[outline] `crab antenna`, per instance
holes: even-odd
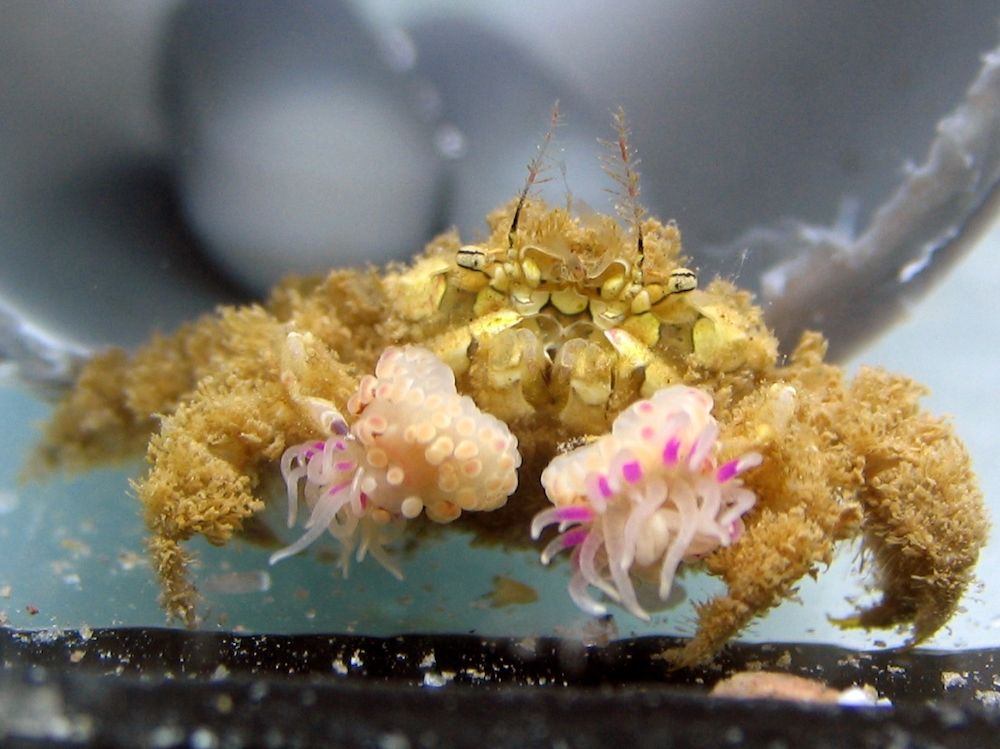
[[[508,235],[509,246],[513,247],[513,241],[517,228],[521,211],[533,187],[545,183],[548,179],[539,179],[540,175],[547,169],[548,165],[546,154],[548,148],[554,137],[555,130],[561,123],[561,114],[559,110],[559,101],[555,100],[550,115],[549,126],[544,135],[535,155],[528,164],[528,177],[520,194],[518,202],[513,215]]]
[[[631,132],[623,108],[619,107],[613,114],[613,125],[618,138],[613,141],[599,141],[611,152],[601,157],[602,164],[606,173],[619,185],[618,189],[609,191],[623,200],[614,206],[621,217],[632,224],[637,238],[637,246],[640,268],[643,260],[643,247],[642,220],[646,212],[639,201],[640,189],[640,175],[637,169],[640,162],[630,143]]]

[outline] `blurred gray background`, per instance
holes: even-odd
[[[41,381],[82,352],[111,343],[130,345],[221,303],[255,298],[283,272],[408,257],[434,232],[454,224],[475,240],[485,213],[518,191],[556,97],[565,114],[545,195],[561,203],[567,184],[576,199],[605,212],[610,206],[595,139],[610,135],[609,112],[621,103],[630,117],[642,163],[644,199],[653,214],[679,221],[687,248],[704,278],[719,272],[759,290],[766,271],[800,255],[821,261],[844,254],[929,153],[941,120],[960,107],[998,40],[997,2],[729,2],[628,0],[618,3],[333,2],[238,2],[8,0],[0,12],[0,353]],[[907,241],[877,268],[863,256],[836,271],[858,286],[844,299],[857,319],[825,330],[849,349],[905,312],[907,316],[852,359],[903,371],[933,387],[929,408],[952,417],[973,454],[995,516],[1000,503],[994,424],[1000,423],[997,364],[1000,233],[989,207],[989,171],[926,243]],[[3,450],[0,465],[0,612],[16,626],[159,623],[154,590],[141,558],[141,527],[125,481],[138,465],[39,486],[18,486],[16,474],[48,406],[21,385],[0,388]],[[466,605],[497,570],[535,576],[534,558],[483,555],[458,578],[443,551],[431,549],[418,577],[431,593],[388,586],[378,574],[331,584],[328,567],[315,563],[302,581],[283,568],[273,593],[218,594],[213,622],[290,630],[324,626],[321,594],[292,595],[296,590],[336,588],[354,602],[338,627],[359,620],[386,631],[409,627],[532,633],[575,619],[559,569],[537,579],[543,603],[514,612]],[[870,637],[838,634],[824,617],[845,612],[859,588],[846,581],[849,551],[832,574],[802,585],[802,605],[788,602],[749,635],[870,644]],[[982,581],[959,618],[932,643],[948,648],[1000,644],[1000,545],[993,542],[981,562]],[[203,577],[264,569],[267,550],[247,548],[207,557]],[[902,267],[926,254],[931,260],[910,284],[898,280]],[[682,611],[655,626],[684,632],[691,618]],[[897,282],[865,287],[876,270]],[[761,228],[771,241],[753,244],[746,238]],[[790,233],[823,241],[784,241]],[[640,630],[625,617],[621,634]]]
[[[904,178],[905,166],[923,163],[940,120],[959,104],[999,35],[995,0],[880,2],[633,0],[617,3],[340,2],[239,0],[114,0],[70,3],[53,0],[9,0],[0,27],[0,262],[0,307],[67,345],[135,344],[153,327],[168,328],[217,302],[260,295],[285,271],[320,272],[335,264],[409,257],[435,232],[456,224],[470,240],[483,231],[484,214],[517,192],[557,97],[565,115],[544,194],[561,204],[567,185],[577,200],[604,212],[611,207],[595,139],[610,136],[609,111],[624,105],[642,162],[644,200],[654,214],[677,220],[702,275],[740,275],[742,284],[758,289],[765,269],[804,250],[795,242],[766,241],[741,254],[748,231],[790,223],[858,234]]]

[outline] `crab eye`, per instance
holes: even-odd
[[[697,274],[692,270],[685,268],[678,268],[671,272],[667,285],[668,294],[683,293],[696,289],[698,284]]]
[[[458,266],[471,270],[480,271],[484,270],[487,264],[487,255],[486,251],[479,247],[472,245],[467,245],[460,248],[456,254],[456,262]]]

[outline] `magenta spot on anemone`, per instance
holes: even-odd
[[[730,525],[729,531],[730,543],[735,543],[743,534],[745,530],[745,525],[741,518],[735,518]]]
[[[606,475],[600,475],[597,480],[597,486],[602,496],[606,499],[612,497],[612,492]]]
[[[678,462],[680,447],[680,441],[676,438],[671,438],[666,444],[664,448],[662,458],[665,465],[674,465]]]
[[[717,470],[716,477],[720,483],[724,483],[728,481],[738,474],[739,470],[739,460],[733,460],[724,464]]]
[[[652,440],[655,435],[655,430],[651,427],[647,426],[642,428],[640,432],[642,439],[648,441]]]
[[[589,507],[577,505],[560,508],[556,511],[556,516],[560,522],[583,522],[593,519],[593,512]]]
[[[362,510],[366,509],[369,501],[369,497],[365,492],[361,492],[359,497],[360,503]]]
[[[567,532],[562,536],[561,545],[563,549],[565,549],[580,545],[585,541],[590,531],[583,528],[577,528]]]
[[[335,464],[335,470],[342,472],[347,472],[353,470],[356,466],[353,461],[342,461]]]
[[[639,408],[640,411],[647,414],[653,412],[653,404],[648,401],[644,401],[640,403]]]
[[[328,495],[332,496],[338,493],[348,487],[349,482],[343,482],[343,483],[332,486],[327,492]]]
[[[642,470],[638,461],[631,461],[622,465],[622,476],[628,483],[633,484],[638,482],[642,477]]]
[[[324,449],[325,443],[321,441],[316,441],[318,442],[314,442],[311,449],[313,450],[320,451]]]
[[[334,448],[338,451],[344,451],[347,449],[346,444],[342,441],[339,440],[334,443]]]

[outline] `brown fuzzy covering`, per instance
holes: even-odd
[[[726,583],[726,594],[697,605],[698,630],[685,649],[665,655],[677,666],[709,660],[754,618],[793,594],[798,581],[830,564],[836,542],[863,534],[883,595],[879,603],[843,623],[868,627],[913,623],[912,642],[928,638],[954,614],[986,537],[988,522],[966,451],[948,424],[920,410],[921,387],[905,377],[867,369],[847,383],[840,369],[824,362],[825,343],[819,334],[806,334],[787,362],[778,361],[777,345],[749,294],[719,280],[685,294],[664,291],[683,264],[677,227],[645,219],[641,257],[632,232],[606,216],[577,217],[530,200],[521,210],[515,245],[507,246],[514,203],[490,215],[490,237],[480,247],[488,269],[464,268],[455,261],[462,244],[453,232],[437,238],[409,265],[332,272],[326,278],[290,279],[278,286],[266,305],[222,309],[167,336],[159,336],[130,356],[118,350],[94,358],[54,414],[36,454],[36,468],[80,468],[145,447],[150,470],[134,483],[150,530],[149,548],[168,614],[195,624],[197,595],[187,573],[191,560],[181,543],[196,534],[223,545],[265,504],[257,486],[288,446],[317,436],[301,407],[302,396],[318,396],[342,406],[386,346],[414,342],[432,350],[455,370],[459,390],[512,427],[524,456],[519,489],[501,511],[463,516],[460,523],[485,544],[527,545],[529,518],[546,503],[537,478],[562,442],[605,432],[620,410],[657,388],[681,382],[709,390],[721,428],[722,460],[754,449],[765,457],[744,479],[759,497],[740,542],[709,555],[703,567]],[[292,379],[281,362],[288,333],[307,334],[306,367]],[[613,326],[637,344],[628,350],[611,345],[596,319],[610,305],[622,313]],[[554,302],[567,288],[584,300],[585,309],[569,315]],[[544,301],[526,313],[517,295]]]

